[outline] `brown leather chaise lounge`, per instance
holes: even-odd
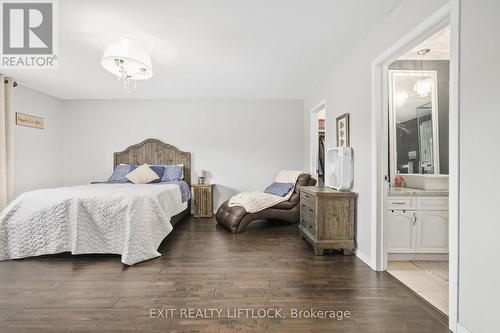
[[[256,213],[247,213],[243,207],[239,206],[229,207],[228,204],[229,200],[225,201],[219,208],[216,214],[216,219],[218,223],[222,225],[233,233],[243,233],[250,222],[257,220],[270,219],[282,220],[291,223],[298,223],[300,212],[300,194],[299,190],[300,186],[314,186],[317,181],[308,174],[303,174],[298,177],[294,191],[289,200],[276,205]]]

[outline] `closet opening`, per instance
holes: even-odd
[[[325,158],[326,136],[325,138],[326,130],[326,102],[324,101],[315,106],[311,111],[311,139],[310,137],[311,149],[310,163],[311,165],[311,173],[317,180],[318,186],[324,186],[325,168]]]

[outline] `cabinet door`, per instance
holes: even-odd
[[[388,253],[415,253],[415,239],[416,241],[414,222],[415,224],[416,212],[414,211],[386,211],[385,242]]]
[[[448,236],[449,232],[448,225],[448,211],[423,211],[417,212],[416,235],[417,233],[416,250],[417,253],[448,253]]]

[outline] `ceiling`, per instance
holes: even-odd
[[[447,26],[430,37],[429,38],[412,49],[399,59],[404,60],[420,60],[423,58],[417,54],[418,51],[427,48],[431,50],[428,54],[424,55],[426,60],[450,60],[450,26]]]
[[[188,0],[98,1],[58,0],[59,64],[58,70],[3,70],[4,74],[13,77],[18,83],[63,99],[199,99],[256,99],[301,99],[323,79],[332,66],[368,35],[401,0],[390,0]],[[107,44],[120,37],[130,37],[141,43],[152,53],[154,75],[152,79],[138,82],[138,88],[127,94],[118,81],[101,67],[100,59]]]

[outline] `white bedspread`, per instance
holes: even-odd
[[[88,185],[38,190],[25,193],[16,198],[0,215],[0,260],[13,259],[48,254],[67,252],[74,254],[97,253],[107,253],[120,254],[122,263],[129,265],[160,256],[157,250],[161,242],[172,231],[171,217],[187,208],[187,203],[182,203],[179,186],[172,184],[95,184]]]
[[[294,189],[293,189],[284,197],[258,191],[252,192],[243,192],[232,197],[229,201],[228,205],[229,207],[240,206],[244,208],[249,213],[253,213],[258,212],[288,200],[293,193]],[[303,171],[289,170],[282,170],[275,179],[275,182],[295,184],[299,176],[304,173]]]

